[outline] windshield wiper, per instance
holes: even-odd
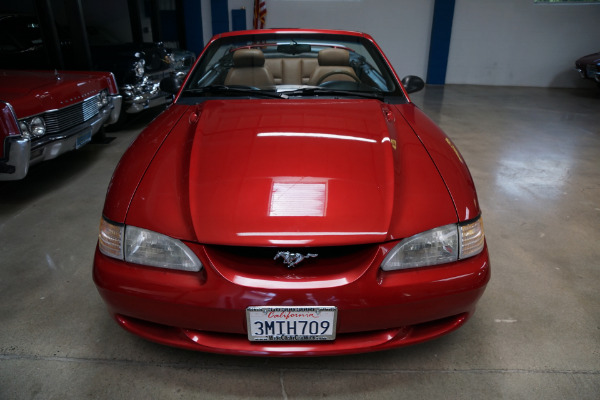
[[[381,92],[367,92],[343,90],[319,87],[309,87],[282,92],[266,91],[248,86],[232,85],[211,85],[198,88],[187,89],[182,92],[182,96],[208,93],[217,93],[240,94],[259,97],[280,98],[286,99],[291,96],[300,96],[304,95],[311,96],[316,96],[320,95],[329,96],[334,96],[355,97],[384,100],[384,94]]]
[[[213,85],[197,88],[184,90],[182,94],[184,95],[189,94],[218,93],[225,93],[242,94],[252,96],[257,96],[275,98],[285,98],[288,96],[273,92],[265,91],[255,88],[249,86],[225,85]]]
[[[312,95],[341,96],[345,96],[366,98],[382,100],[385,98],[382,92],[363,92],[359,91],[339,90],[331,88],[312,87],[308,87],[289,91],[282,92],[287,96],[306,95]]]

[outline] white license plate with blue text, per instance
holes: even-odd
[[[249,307],[246,311],[248,330],[248,340],[253,341],[326,341],[335,339],[337,314],[337,308],[330,306],[308,306],[306,307]]]

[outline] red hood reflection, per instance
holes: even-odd
[[[324,246],[379,242],[388,239],[395,201],[404,182],[397,182],[403,135],[415,142],[415,136],[400,116],[393,126],[384,116],[381,103],[374,100],[357,101],[297,100],[229,100],[205,102],[197,111],[201,117],[192,118],[185,114],[163,145],[146,174],[134,198],[127,224],[135,225],[138,220],[144,222],[146,228],[160,227],[161,232],[177,237],[202,243],[254,246],[291,245],[302,246]],[[448,195],[435,170],[425,169],[422,178],[432,174],[436,180],[431,186],[439,187],[441,195]],[[404,207],[412,206],[413,212],[419,212],[420,205],[404,203]],[[431,161],[420,156],[429,169],[433,168]],[[426,155],[417,141],[415,148]]]

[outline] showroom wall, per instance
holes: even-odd
[[[282,27],[344,29],[369,33],[376,40],[390,60],[400,77],[411,74],[425,78],[427,67],[430,35],[434,1],[430,0],[267,0],[268,15],[266,21],[266,27]],[[245,6],[247,10],[248,26],[252,27],[252,0],[229,0],[230,8],[235,9]]]
[[[446,83],[555,87],[594,86],[589,82],[584,82],[574,70],[574,61],[581,56],[600,51],[600,4],[534,4],[533,0],[456,0],[454,21],[446,79]]]
[[[593,83],[580,79],[573,68],[575,59],[600,50],[598,31],[600,24],[600,4],[535,4],[533,0],[456,0],[446,77],[446,84],[459,84],[558,87],[594,87]],[[429,49],[435,0],[266,0],[268,9],[266,27],[336,28],[363,31],[372,35],[382,47],[400,76],[414,74],[426,78],[429,59]],[[125,41],[131,40],[127,2],[122,0],[81,0],[91,25],[100,26]],[[205,43],[212,37],[211,1],[228,1],[229,10],[245,8],[247,25],[251,27],[254,0],[185,0],[201,3],[203,38]],[[34,0],[0,0],[0,10],[27,12],[34,10]],[[65,0],[48,0],[57,9],[56,16],[61,16]],[[146,30],[145,39],[150,41],[149,18],[143,20]],[[173,0],[160,0],[158,4],[168,3],[170,8]],[[139,0],[141,4],[148,5],[149,1]]]
[[[561,4],[534,4],[534,0],[456,0],[446,82],[450,84],[478,84],[553,87],[590,86],[590,82],[583,82],[573,70],[574,60],[583,55],[599,51],[598,30],[600,23],[600,4],[565,5]],[[268,6],[267,27],[339,28],[363,31],[371,34],[383,48],[401,77],[410,73],[426,77],[434,0],[266,0]],[[246,7],[248,26],[252,24],[252,0],[229,0],[230,10]],[[202,0],[206,41],[210,36],[210,1]]]

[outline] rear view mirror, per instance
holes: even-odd
[[[417,76],[410,75],[408,76],[407,76],[402,79],[402,83],[405,89],[409,94],[412,93],[417,92],[423,89],[425,85],[425,82],[421,78]]]
[[[277,47],[277,51],[286,54],[290,54],[292,55],[311,52],[311,45],[307,44],[302,44],[295,43],[291,44],[287,44],[279,45]]]
[[[181,88],[182,82],[178,78],[171,76],[161,80],[160,85],[161,90],[168,93],[173,94],[177,94],[180,88]]]

